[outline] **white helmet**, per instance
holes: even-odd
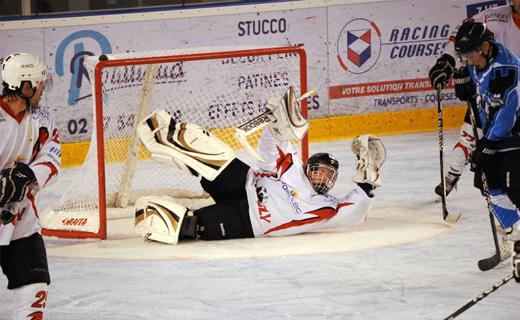
[[[5,58],[3,61],[1,73],[4,87],[15,91],[21,88],[22,81],[29,81],[33,89],[36,89],[40,83],[48,79],[47,67],[39,57],[29,53],[13,53]]]

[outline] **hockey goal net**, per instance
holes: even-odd
[[[93,87],[93,115],[95,123],[88,153],[82,167],[77,170],[67,191],[58,202],[45,210],[42,214],[43,235],[67,238],[107,238],[107,219],[131,217],[134,210],[133,205],[138,196],[168,194],[192,209],[208,203],[208,198],[201,188],[197,179],[175,168],[153,161],[138,139],[136,133],[136,124],[157,108],[165,109],[177,120],[195,123],[210,130],[233,148],[240,159],[253,166],[253,158],[243,151],[232,130],[265,111],[267,102],[272,97],[282,97],[289,86],[294,86],[299,95],[307,92],[306,56],[303,48],[295,46],[285,47],[250,49],[198,49],[152,52],[137,52],[87,58],[85,62]],[[297,145],[303,159],[307,159],[307,138]],[[254,147],[259,137],[257,133],[247,138]],[[303,115],[307,116],[307,100],[301,103]]]

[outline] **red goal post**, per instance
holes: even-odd
[[[84,163],[76,173],[73,184],[57,203],[46,209],[42,214],[43,235],[65,238],[107,238],[107,219],[133,216],[133,204],[139,196],[151,194],[169,194],[188,207],[196,207],[207,203],[207,197],[200,187],[197,180],[174,168],[170,168],[152,161],[138,140],[135,131],[136,124],[155,109],[164,108],[175,118],[181,121],[194,122],[210,130],[233,148],[241,159],[250,165],[254,165],[253,158],[246,153],[233,135],[232,130],[265,111],[267,100],[272,97],[281,97],[289,86],[294,86],[299,95],[307,92],[307,64],[305,49],[297,46],[237,49],[221,49],[215,48],[117,54],[90,58],[84,61],[93,82],[93,114],[95,121],[90,148]],[[297,146],[304,161],[308,158],[308,141],[306,136]],[[254,147],[259,137],[259,133],[247,138]],[[307,117],[307,99],[301,102],[303,116]]]

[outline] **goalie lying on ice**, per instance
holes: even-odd
[[[313,154],[303,166],[289,142],[276,139],[269,130],[264,130],[260,138],[257,151],[264,161],[259,163],[259,170],[255,170],[236,158],[232,150],[208,131],[189,123],[178,123],[164,111],[159,110],[148,117],[138,128],[139,137],[152,156],[162,162],[177,166],[186,166],[192,173],[201,176],[200,185],[214,200],[215,204],[192,211],[178,204],[171,198],[163,196],[153,196],[139,199],[136,205],[136,231],[146,238],[165,243],[176,244],[179,240],[188,239],[216,240],[268,236],[284,236],[344,225],[358,224],[364,222],[373,202],[373,190],[381,185],[379,170],[387,156],[380,138],[370,135],[359,136],[352,141],[352,150],[357,158],[357,171],[353,179],[357,186],[346,195],[338,198],[328,193],[337,179],[339,163],[333,155],[326,153]]]

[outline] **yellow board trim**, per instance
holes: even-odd
[[[410,110],[370,114],[365,114],[347,115],[328,118],[316,119],[312,119],[309,134],[309,141],[313,142],[334,140],[351,138],[361,134],[370,133],[376,135],[388,135],[434,131],[438,129],[438,123],[437,108],[430,109]],[[82,164],[87,154],[90,142],[80,142],[78,143],[72,143],[62,144],[62,166],[67,167],[78,166]],[[444,129],[450,129],[459,128],[462,124],[466,110],[465,106],[443,107]],[[217,133],[217,137],[221,134],[230,134],[226,131]]]

